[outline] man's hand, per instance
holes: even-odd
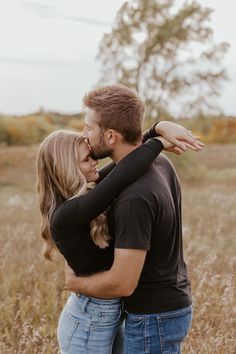
[[[184,152],[182,151],[187,151],[187,148],[186,143],[184,143],[182,149],[179,148],[175,146],[163,137],[161,136],[157,136],[159,137],[155,137],[155,139],[161,141],[162,144],[165,151],[171,152],[176,154],[178,155],[180,155]]]
[[[74,288],[75,286],[75,280],[78,284],[78,279],[75,274],[73,270],[69,267],[68,263],[65,260],[65,285],[68,290],[76,292],[76,288]]]
[[[181,154],[181,152],[185,151],[189,148],[195,151],[200,151],[206,145],[200,141],[199,142],[199,137],[195,136],[189,131],[182,126],[178,124],[171,122],[167,121],[163,121],[156,124],[155,129],[156,133],[164,138],[173,145],[166,148],[164,147],[166,151],[173,152],[177,154]]]

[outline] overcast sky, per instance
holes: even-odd
[[[78,112],[81,108],[81,101],[83,94],[95,84],[99,76],[99,64],[96,60],[99,42],[104,32],[109,32],[117,11],[125,0],[31,0],[27,1],[19,0],[0,0],[0,113],[13,114],[19,114],[33,112],[42,107],[46,110],[54,110],[62,112]],[[220,1],[216,0],[199,0],[202,5],[212,7],[215,11],[212,17],[212,27],[215,33],[215,42],[228,41],[231,46],[224,62],[229,74],[231,81],[224,85],[220,101],[226,113],[236,115],[236,48],[235,23],[236,3],[231,0]],[[181,0],[177,0],[178,4],[184,2]]]

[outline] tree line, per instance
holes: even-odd
[[[57,113],[47,112],[36,112],[38,113],[21,116],[0,116],[0,144],[11,145],[30,145],[40,143],[48,134],[57,129],[74,129],[79,131],[83,131],[84,121],[84,117],[82,113],[73,115],[65,115]],[[205,117],[200,115],[199,117],[192,119],[177,119],[169,117],[169,120],[182,124],[187,128],[193,131],[195,134],[199,134],[205,143],[236,143],[236,117],[214,116]],[[145,123],[144,129],[151,126],[155,120],[151,117],[147,117]]]

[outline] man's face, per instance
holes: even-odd
[[[99,119],[98,114],[95,110],[88,108],[86,109],[85,122],[85,126],[83,136],[87,139],[91,149],[92,156],[97,159],[104,158],[104,157],[111,156],[112,152],[112,151],[106,143],[104,137],[104,132],[99,125]]]

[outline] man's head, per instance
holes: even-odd
[[[122,85],[113,85],[109,86],[105,86],[91,91],[84,97],[83,101],[86,108],[85,127],[85,135],[88,139],[96,158],[102,158],[107,156],[111,156],[118,140],[124,144],[135,145],[141,141],[142,137],[142,126],[144,118],[145,106],[143,102],[134,91]]]

